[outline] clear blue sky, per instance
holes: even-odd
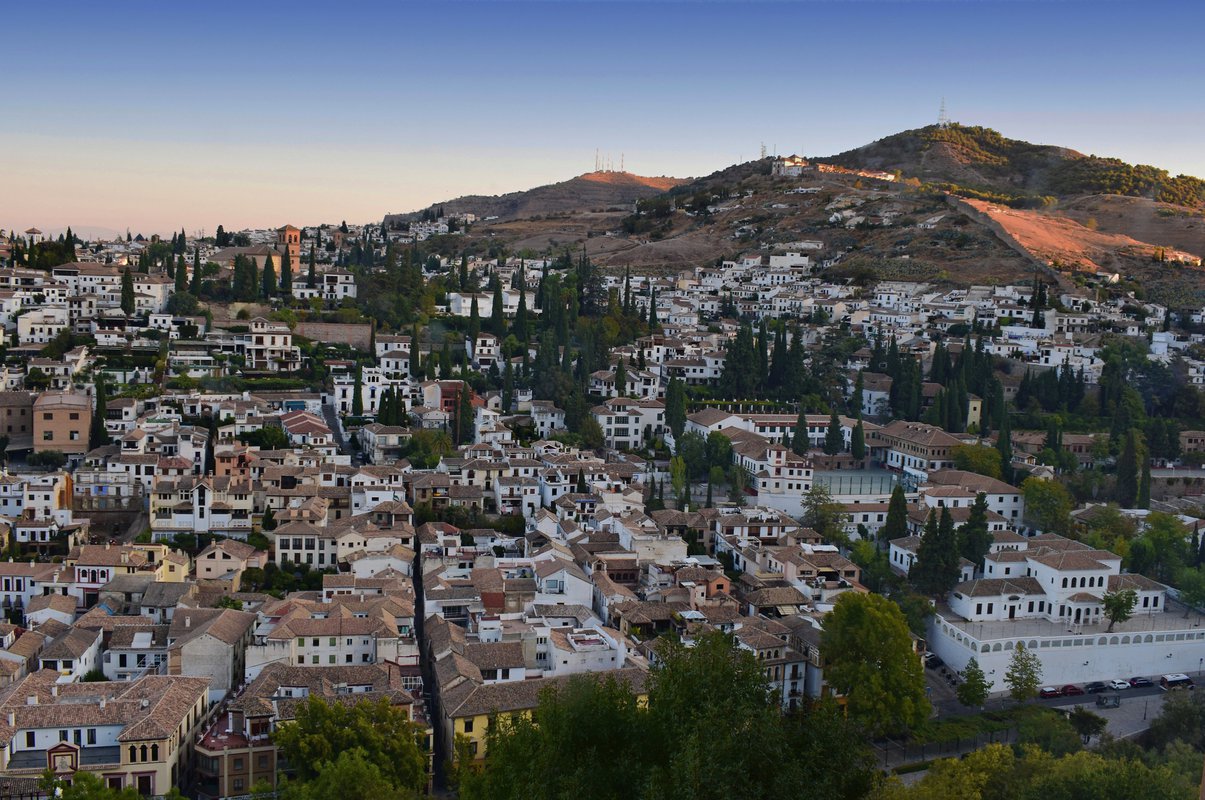
[[[640,174],[698,176],[757,155],[760,142],[783,153],[829,154],[935,120],[943,95],[955,121],[992,126],[1007,135],[1205,176],[1205,63],[1199,38],[1205,26],[1205,4],[1193,2],[710,2],[269,3],[15,2],[4,9],[6,109],[0,120],[5,179],[0,187],[0,227],[101,226],[145,232],[368,220],[466,193],[499,193],[561,180],[592,169],[596,147]]]

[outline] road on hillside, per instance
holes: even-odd
[[[334,407],[323,403],[322,410],[326,423],[331,430],[333,438],[341,453],[350,455],[351,453],[343,433],[337,413]]]

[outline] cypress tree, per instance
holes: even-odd
[[[668,384],[666,395],[666,404],[665,419],[675,439],[683,435],[686,418],[686,400],[685,385],[681,379],[673,376]]]
[[[1002,421],[998,428],[996,448],[1000,454],[1001,461],[1002,475],[1005,481],[1012,482],[1012,461],[1011,430],[1008,415],[1002,412],[999,417]]]
[[[183,255],[180,255],[175,270],[174,280],[175,280],[173,292],[177,293],[183,293],[187,291],[188,281],[188,275],[186,263]]]
[[[503,372],[502,392],[501,397],[503,413],[510,413],[513,404],[514,386],[514,370],[512,362],[509,358],[505,361]]]
[[[199,252],[199,246],[194,250],[194,261],[189,290],[194,296],[200,296],[202,285],[202,271]]]
[[[416,323],[412,328],[408,365],[410,377],[415,378],[419,373],[419,329]]]
[[[793,432],[791,448],[794,453],[801,456],[806,454],[809,446],[809,441],[805,408],[801,402],[795,427]]]
[[[865,434],[862,419],[858,418],[856,425],[852,433],[851,442],[851,453],[855,459],[860,461],[864,459],[866,454],[865,441]]]
[[[261,296],[266,300],[272,298],[276,293],[277,289],[276,276],[273,258],[270,253],[266,259],[262,274]]]
[[[353,416],[362,416],[364,412],[362,394],[362,367],[358,362],[355,366],[353,388],[353,393],[351,403],[351,412]]]
[[[974,563],[977,569],[982,573],[984,558],[990,549],[991,537],[988,530],[987,513],[988,509],[986,494],[981,492],[977,494],[966,523],[958,531],[959,551],[962,557]]]
[[[472,296],[468,332],[468,336],[471,343],[475,348],[477,338],[480,332],[481,328],[477,295],[474,293]]]
[[[467,383],[462,383],[459,394],[456,421],[457,434],[456,441],[458,445],[472,444],[475,439],[474,430],[475,432],[473,409],[470,396],[470,389]]]
[[[650,307],[648,319],[648,325],[650,332],[656,330],[659,326],[656,307],[656,288],[650,288]]]
[[[627,372],[622,355],[618,361],[614,371],[614,382],[617,397],[623,397],[627,396],[627,383],[628,385]]]
[[[1138,487],[1137,500],[1137,507],[1144,509],[1149,509],[1151,502],[1150,493],[1151,489],[1150,458],[1143,458],[1141,474]]]
[[[823,450],[827,455],[835,455],[839,453],[843,450],[844,444],[843,435],[840,421],[835,410],[831,414],[831,415],[826,433]]]
[[[105,425],[105,421],[107,414],[107,388],[102,374],[95,383],[95,408],[92,420],[89,439],[89,448],[93,449],[108,444],[110,440]]]
[[[889,507],[884,525],[880,532],[880,538],[888,542],[902,537],[907,536],[907,502],[903,486],[898,484],[894,488],[889,503]]]
[[[282,255],[282,262],[280,278],[280,291],[282,295],[288,296],[292,296],[293,272],[290,252],[287,246]]]
[[[859,369],[856,379],[854,390],[851,398],[850,411],[860,419],[864,411],[864,370]]]
[[[308,268],[307,282],[308,288],[313,289],[317,287],[316,266],[316,247],[312,245],[311,247]]]
[[[525,296],[525,287],[521,287],[520,291],[515,320],[512,333],[513,332],[517,340],[523,343],[527,342],[529,337],[528,324],[528,311]]]
[[[1137,506],[1141,487],[1142,473],[1143,447],[1138,438],[1139,434],[1133,429],[1129,429],[1126,434],[1122,450],[1117,461],[1117,498],[1120,505],[1124,508],[1132,508]]]
[[[133,315],[136,308],[136,301],[132,272],[128,268],[123,272],[121,287],[121,297],[120,306],[124,314],[129,315]]]
[[[506,326],[504,314],[504,307],[502,289],[500,281],[495,279],[492,303],[491,322],[491,331],[500,338],[506,337]]]

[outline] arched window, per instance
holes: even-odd
[[[129,748],[129,762],[137,762],[136,751],[136,747],[132,745]]]
[[[1064,577],[1062,580],[1062,588],[1068,588],[1068,579]]]
[[[151,744],[151,761],[159,761],[159,744]]]
[[[148,751],[147,745],[143,744],[140,748],[140,761],[144,762],[147,761]]]

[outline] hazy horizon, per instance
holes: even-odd
[[[995,128],[1007,136],[1205,177],[1205,155],[1199,145],[1205,109],[1184,92],[1205,77],[1193,38],[1205,11],[1187,4],[986,2],[523,3],[519,2],[330,6],[314,4],[208,4],[201,10],[136,1],[108,9],[80,3],[26,4],[10,9],[12,110],[0,128],[0,146],[10,157],[0,198],[0,228],[101,228],[147,234],[334,222],[364,222],[467,194],[501,194],[567,179],[593,169],[596,148],[636,174],[696,177],[757,156],[761,143],[773,152],[827,155],[935,121],[943,96],[952,120]]]

